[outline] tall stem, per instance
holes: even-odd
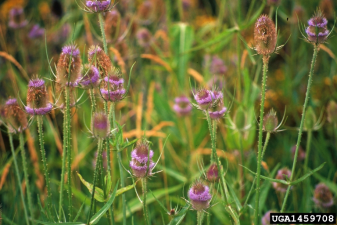
[[[87,224],[89,224],[91,216],[92,209],[93,207],[95,191],[96,186],[96,182],[98,174],[98,170],[101,158],[102,158],[103,142],[103,140],[99,139],[98,142],[98,151],[96,161],[95,169],[94,173],[93,186],[91,196],[92,194],[91,201],[89,211],[88,217]]]
[[[106,54],[108,54],[108,50],[107,45],[105,32],[104,27],[104,19],[102,13],[100,13],[98,14],[100,26],[101,32],[103,43],[104,50]]]
[[[66,131],[66,113],[64,113],[63,126],[63,144],[62,161],[62,168],[61,175],[60,188],[59,205],[59,215],[62,215],[62,205],[63,199],[64,179],[66,167],[66,160],[67,152]]]
[[[311,145],[312,135],[312,130],[308,130],[307,144],[306,147],[306,154],[305,158],[304,167],[305,171],[307,171],[308,162],[311,148],[310,143]]]
[[[265,143],[264,144],[262,154],[261,159],[262,161],[266,150],[266,148],[267,148],[270,137],[270,132],[267,132],[266,138],[265,139]]]
[[[298,153],[302,135],[304,124],[306,110],[309,98],[312,81],[313,73],[316,60],[319,49],[319,45],[317,44],[314,45],[314,49],[313,56],[309,76],[306,94],[301,120],[300,125],[297,142],[296,147],[293,164],[292,169],[291,177],[290,178],[290,183],[293,179],[294,175],[297,161]],[[285,207],[287,199],[288,198],[291,187],[291,185],[289,185],[286,192],[284,200],[282,205],[281,212],[281,213],[284,212]]]
[[[125,186],[124,173],[123,171],[121,154],[119,151],[119,143],[117,139],[116,144],[116,153],[118,161],[119,169],[120,172],[121,186],[123,189]],[[118,127],[116,125],[115,108],[115,103],[113,102],[111,103],[110,114],[112,114],[112,118],[110,115],[110,119],[112,119],[113,124],[113,128],[114,128]],[[126,225],[126,204],[125,193],[123,193],[122,196],[122,200],[123,218],[123,225]]]
[[[259,204],[260,184],[261,165],[262,155],[262,150],[263,122],[264,110],[265,94],[266,82],[267,78],[268,62],[269,56],[263,56],[263,70],[262,85],[261,89],[262,93],[261,100],[260,112],[259,131],[258,153],[257,168],[256,192],[255,209],[255,224],[259,224]]]
[[[91,102],[92,106],[91,104],[92,113],[96,111],[96,101],[94,93],[94,89],[91,89],[89,90]]]
[[[26,154],[24,146],[24,139],[23,134],[21,131],[19,134],[20,147],[22,159],[22,163],[24,174],[25,181],[26,185],[27,196],[28,206],[29,212],[31,217],[33,217],[33,206],[31,197],[31,193],[29,179],[28,174],[27,163]]]
[[[197,211],[197,225],[202,225],[203,216],[203,212],[201,211]]]
[[[148,213],[147,204],[146,205],[147,189],[147,182],[146,178],[143,178],[142,180],[142,184],[143,200],[143,210],[144,214],[145,224],[148,225],[150,224]]]
[[[48,170],[47,166],[46,157],[44,146],[44,142],[43,127],[43,117],[41,116],[37,116],[38,131],[39,135],[39,140],[41,153],[44,170],[45,179],[47,190],[47,200],[46,198],[47,206],[47,211],[50,212],[51,205],[51,195],[49,177]]]
[[[15,171],[18,183],[18,189],[19,189],[22,202],[23,206],[24,212],[26,223],[28,225],[29,225],[28,215],[26,207],[26,204],[24,198],[23,192],[21,186],[21,180],[19,171],[18,166],[14,149],[13,142],[13,137],[11,133],[9,133],[10,145],[11,150],[13,157],[14,164],[15,168]]]
[[[66,136],[67,152],[68,170],[67,172],[68,176],[67,180],[68,188],[68,197],[69,221],[72,221],[72,198],[71,179],[71,157],[72,147],[70,138],[71,132],[71,124],[70,105],[70,87],[66,87],[66,97],[65,95],[66,105],[65,111],[66,117]]]

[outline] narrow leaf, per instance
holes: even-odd
[[[320,166],[313,170],[309,172],[303,176],[296,180],[290,183],[292,185],[294,185],[299,183],[306,179],[308,177],[312,175],[316,172],[323,168],[326,162],[325,162],[320,165]]]

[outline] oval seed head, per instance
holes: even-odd
[[[309,41],[315,43],[319,44],[320,43],[324,43],[329,35],[329,30],[327,29],[327,25],[328,21],[327,20],[323,15],[322,11],[318,10],[315,14],[310,20],[309,18],[308,25],[309,25],[306,29],[307,37]]]
[[[304,127],[307,130],[313,130],[317,121],[317,119],[314,111],[312,107],[308,107],[308,109],[305,114]]]
[[[73,87],[78,86],[78,80],[80,79],[81,73],[81,67],[82,69],[81,62],[80,52],[79,49],[74,45],[70,45],[62,47],[62,52],[58,61],[57,68],[57,80],[56,82],[61,84],[63,86],[69,86]]]
[[[90,64],[94,65],[99,69],[101,77],[105,77],[112,66],[112,64],[110,59],[106,53],[98,46],[94,46],[94,45],[90,47],[88,51],[88,60]]]
[[[210,201],[212,197],[210,193],[209,187],[203,184],[203,182],[199,180],[197,180],[192,186],[189,191],[188,194],[189,197],[193,208],[194,209],[198,211],[202,211],[208,208],[209,208]]]
[[[92,132],[95,138],[103,139],[109,136],[110,134],[110,126],[109,122],[108,117],[105,113],[101,112],[94,112],[92,116]]]
[[[276,131],[276,129],[278,125],[278,119],[276,115],[276,113],[272,108],[268,114],[264,116],[263,121],[263,128],[265,131],[270,133]]]
[[[337,123],[337,103],[335,101],[331,100],[328,104],[326,111],[327,109],[327,118],[330,123],[335,123],[333,124]]]
[[[278,170],[277,174],[275,178],[277,179],[284,180],[286,181],[290,179],[291,175],[291,171],[287,168],[283,168],[283,169]],[[288,187],[286,184],[279,183],[273,182],[273,186],[276,191],[281,193],[285,193]]]
[[[151,176],[152,172],[153,167],[154,168],[155,164],[152,160],[154,153],[149,147],[148,143],[146,140],[142,140],[137,143],[137,144],[135,148],[131,153],[131,157],[130,166],[133,172],[133,175],[138,178],[143,178],[149,176]]]
[[[256,50],[259,54],[264,55],[268,55],[274,52],[276,47],[277,36],[274,23],[267,15],[263,15],[258,18],[254,28],[254,39]]]
[[[328,187],[323,183],[319,183],[321,184],[316,185],[314,193],[313,201],[314,201],[316,206],[320,208],[330,208],[334,203],[332,194]]]
[[[85,89],[92,89],[98,86],[99,82],[99,78],[100,78],[98,69],[95,66],[87,64],[83,66],[85,67],[84,68],[82,72],[82,78],[80,82],[81,86]]]
[[[262,225],[271,225],[270,220],[270,213],[276,213],[275,211],[271,210],[266,213],[264,215],[261,220]]]
[[[31,115],[44,115],[48,113],[52,110],[52,106],[48,101],[48,97],[46,88],[44,80],[36,78],[29,81],[28,87],[27,98],[27,105],[25,108],[26,112]]]
[[[12,98],[8,100],[7,101],[4,108],[4,115],[5,121],[8,127],[8,131],[11,133],[15,133],[24,131],[28,126],[28,123],[27,118],[25,113],[20,107],[15,98]]]
[[[219,173],[218,168],[216,163],[213,163],[209,168],[207,171],[206,176],[208,181],[211,182],[217,182],[219,179]]]

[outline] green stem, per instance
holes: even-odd
[[[206,117],[208,125],[211,138],[211,145],[212,149],[211,158],[211,164],[213,164],[215,160],[214,157],[216,154],[216,138],[214,136],[214,132],[211,119],[210,118],[208,111],[206,113]]]
[[[203,216],[203,212],[201,211],[197,211],[197,223],[198,225],[202,225]]]
[[[121,155],[119,151],[119,143],[117,139],[116,144],[116,153],[118,161],[119,168],[120,174],[121,183],[121,187],[124,188],[125,186],[124,174],[122,164],[122,160]],[[110,113],[110,117],[109,115],[110,120],[112,119],[113,124],[113,128],[117,128],[116,124],[115,109],[115,104],[113,101],[111,104]],[[122,200],[123,218],[123,225],[126,225],[126,204],[125,193],[123,193],[122,196]],[[112,118],[111,116],[112,114]]]
[[[23,134],[21,131],[19,134],[20,147],[21,149],[22,163],[24,174],[25,181],[26,185],[27,197],[28,205],[28,209],[31,217],[33,217],[33,206],[31,197],[31,193],[29,179],[28,174],[27,163],[26,154],[24,146],[24,139]]]
[[[264,155],[269,141],[271,133],[269,132],[268,131],[265,139],[265,142],[263,148],[261,159],[262,161],[264,156]]]
[[[260,184],[261,165],[262,155],[262,146],[263,126],[264,108],[265,96],[266,82],[267,78],[268,62],[269,56],[263,56],[263,69],[262,86],[261,90],[262,92],[261,100],[260,113],[259,132],[258,153],[257,171],[256,190],[255,211],[255,224],[259,224],[259,204]]]
[[[71,157],[72,147],[70,135],[71,135],[71,124],[70,105],[70,87],[67,86],[66,89],[66,97],[65,95],[66,105],[65,111],[66,117],[66,136],[67,152],[68,170],[67,172],[68,176],[67,180],[68,188],[68,198],[69,220],[71,223],[72,219],[72,198],[71,179]]]
[[[45,179],[47,190],[47,200],[46,198],[47,206],[47,210],[49,213],[50,216],[51,200],[51,195],[49,177],[48,170],[47,166],[46,157],[44,146],[44,142],[43,127],[43,117],[41,116],[37,116],[38,131],[39,135],[39,140],[41,153],[44,170]]]
[[[66,140],[68,140],[65,138],[67,134],[66,133],[66,113],[64,113],[63,128],[63,133],[64,137],[63,140],[63,145],[62,162],[62,169],[61,174],[60,189],[59,206],[59,215],[62,215],[62,207],[64,183],[64,179],[66,167],[66,162],[67,148],[67,144]]]
[[[238,62],[237,60],[237,68],[238,84],[237,97],[240,102],[241,98],[241,64],[240,66],[241,62],[240,47],[240,41],[241,41],[239,37],[239,31],[236,32],[238,32],[237,35],[236,41],[237,46],[236,46]]]
[[[309,75],[308,83],[305,100],[303,108],[303,110],[300,125],[297,142],[296,147],[293,164],[292,169],[291,177],[290,178],[290,183],[294,177],[296,165],[297,161],[298,153],[302,135],[304,124],[305,115],[308,102],[309,98],[312,81],[313,73],[316,60],[319,49],[319,48],[318,44],[315,44],[314,47],[313,57],[312,60],[311,67]],[[287,199],[288,198],[291,187],[291,185],[289,185],[286,192],[284,200],[282,205],[281,212],[281,213],[284,212],[285,207]]]
[[[308,170],[308,162],[311,148],[310,144],[312,139],[312,130],[308,130],[307,144],[306,147],[306,155],[304,165],[305,172],[306,171]]]
[[[23,192],[21,186],[21,180],[18,166],[14,149],[13,142],[13,135],[10,133],[9,132],[10,146],[13,157],[14,165],[15,167],[15,171],[18,183],[18,189],[19,189],[22,202],[23,206],[24,212],[26,223],[27,224],[29,225],[28,215],[26,207],[26,204],[24,198]]]
[[[108,50],[107,45],[105,32],[104,27],[104,19],[102,13],[99,13],[98,16],[99,16],[99,20],[101,32],[103,43],[104,50],[107,55],[108,55]]]
[[[98,151],[96,161],[95,169],[94,173],[93,186],[91,196],[92,194],[91,201],[89,211],[88,217],[87,224],[89,224],[91,216],[92,209],[93,207],[95,191],[96,186],[96,182],[98,174],[98,170],[100,162],[100,160],[102,157],[103,144],[103,140],[99,139],[98,142]]]
[[[92,113],[96,111],[96,101],[94,93],[94,89],[90,89],[89,91],[90,95],[90,97],[92,105],[91,104]]]
[[[148,225],[150,224],[148,213],[147,204],[146,205],[147,189],[147,182],[146,178],[144,178],[142,179],[142,183],[143,199],[143,210],[144,214],[145,224]]]

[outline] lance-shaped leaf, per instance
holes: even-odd
[[[179,225],[185,217],[187,213],[191,206],[191,204],[187,203],[179,212],[170,222],[168,225]]]
[[[303,176],[296,180],[290,183],[292,185],[293,185],[297,184],[301,182],[307,178],[312,175],[316,172],[323,168],[326,162],[325,162],[320,165],[320,166],[313,170],[309,172]]]

